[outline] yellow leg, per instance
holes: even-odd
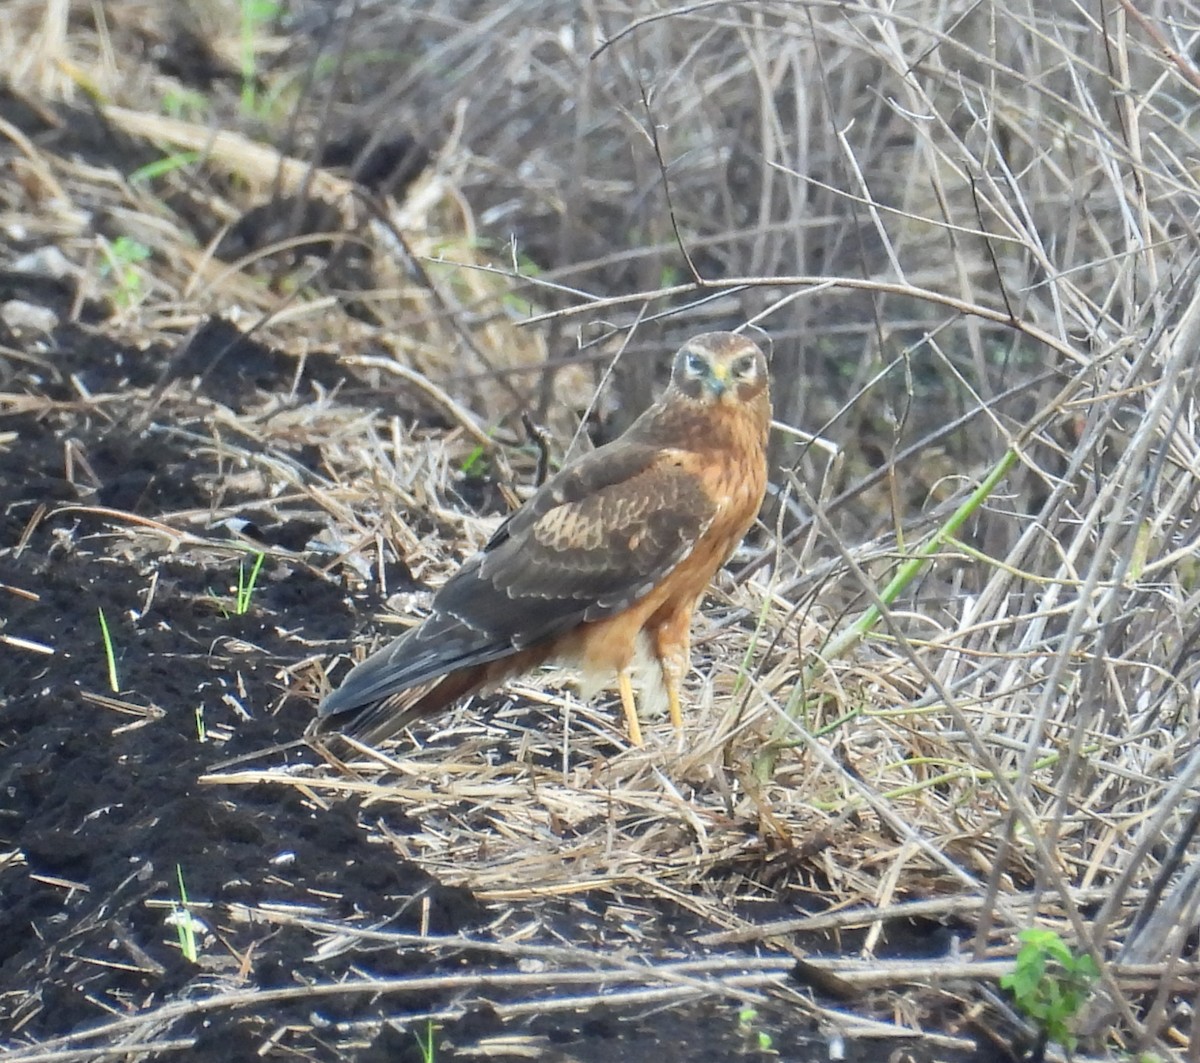
[[[671,615],[655,632],[657,650],[667,694],[670,719],[678,733],[682,733],[683,727],[680,698],[680,686],[690,666],[690,630],[691,610],[690,606]]]
[[[618,687],[627,722],[630,741],[636,746],[641,746],[643,743],[640,725],[638,720],[635,700],[630,673],[628,669],[622,669],[618,674]]]
[[[680,677],[677,669],[671,667],[664,661],[663,671],[668,701],[668,708],[671,721],[676,731],[681,733],[683,729],[683,722],[680,703],[679,688]]]

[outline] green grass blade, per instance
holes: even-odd
[[[98,615],[108,674],[110,687],[114,694],[120,693],[120,686],[114,648],[110,632],[103,608],[98,608]]]

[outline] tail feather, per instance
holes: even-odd
[[[548,655],[548,646],[517,650],[509,642],[479,637],[479,632],[462,633],[431,639],[424,624],[404,634],[354,667],[321,703],[315,727],[317,734],[337,730],[371,744],[381,743],[417,719],[432,716],[474,692],[494,686],[509,677],[541,664]]]
[[[430,639],[422,626],[401,636],[356,665],[321,703],[318,714],[322,719],[343,714],[405,693],[447,675],[509,656],[515,652],[507,642],[450,637],[439,640]]]
[[[434,715],[488,684],[489,666],[485,664],[461,669],[370,702],[339,710],[334,714],[321,713],[317,722],[317,732],[339,731],[370,745],[376,745],[390,738],[416,720]]]

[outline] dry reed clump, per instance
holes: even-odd
[[[1164,1051],[1194,1036],[1180,1001],[1194,993],[1197,737],[1197,373],[1197,72],[1190,6],[950,5],[704,4],[646,12],[629,2],[569,12],[560,5],[439,3],[436,14],[297,5],[257,74],[297,110],[284,158],[264,148],[227,90],[204,118],[178,119],[132,106],[130,84],[164,99],[162,75],[141,64],[132,83],[110,48],[77,44],[63,3],[15,3],[12,22],[37,32],[12,84],[47,99],[93,98],[130,143],[195,154],[148,185],[21,143],[4,206],[65,249],[86,284],[113,298],[112,241],[126,235],[151,251],[113,327],[181,335],[206,312],[231,312],[297,360],[332,351],[380,389],[399,383],[453,428],[444,442],[404,433],[337,401],[300,415],[276,410],[257,427],[319,445],[328,479],[266,480],[307,492],[328,518],[339,565],[374,580],[388,550],[433,584],[487,534],[456,498],[452,472],[475,449],[523,439],[515,415],[532,408],[565,440],[611,358],[623,411],[634,412],[654,375],[649,356],[680,334],[753,320],[773,336],[779,441],[778,512],[768,515],[742,577],[713,596],[711,638],[699,633],[688,735],[681,751],[662,728],[647,749],[614,751],[610,719],[541,680],[518,686],[484,719],[469,705],[407,745],[292,774],[234,769],[208,781],[299,785],[319,804],[355,796],[370,810],[400,804],[420,828],[380,841],[487,900],[530,903],[601,890],[641,911],[664,899],[694,912],[710,941],[789,940],[818,917],[756,925],[755,906],[788,888],[834,898],[860,924],[903,900],[971,918],[976,959],[1011,956],[1015,931],[1038,920],[1104,962],[1104,994],[1086,1021],[1098,1040]],[[433,162],[390,202],[356,196],[350,180],[309,165],[333,120],[416,132]],[[326,198],[339,211],[336,232],[298,233],[224,263],[215,256],[224,229],[265,198]],[[817,426],[846,458],[832,464],[784,433]],[[142,8],[112,5],[109,39],[132,39]],[[889,579],[928,546],[925,563],[880,600]],[[323,664],[311,663],[288,678],[315,691]],[[842,637],[872,607],[883,619]],[[305,85],[296,70],[336,70]],[[439,536],[414,530],[433,513]]]

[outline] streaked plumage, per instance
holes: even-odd
[[[745,337],[720,332],[695,336],[676,353],[668,390],[621,437],[569,463],[505,520],[481,552],[469,559],[435,595],[428,618],[353,668],[319,707],[320,729],[339,729],[377,743],[416,719],[435,713],[465,696],[550,661],[577,666],[591,679],[617,677],[632,742],[642,742],[630,683],[639,647],[659,664],[672,721],[681,727],[678,689],[690,662],[690,616],[717,569],[726,561],[755,518],[765,493],[767,436],[770,417],[767,368],[761,349]]]

